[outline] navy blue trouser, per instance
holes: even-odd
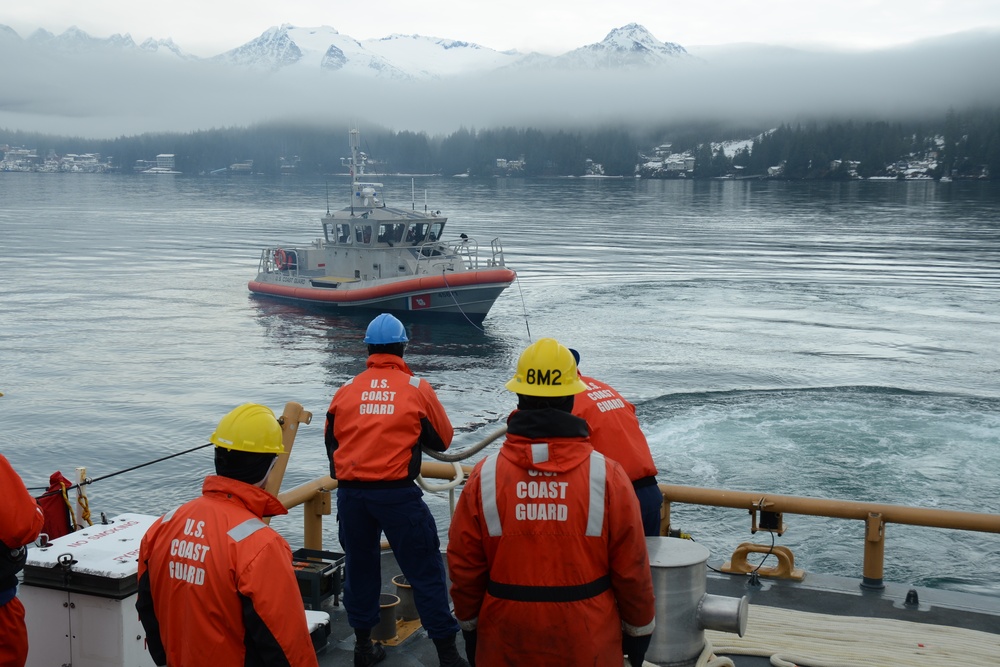
[[[345,554],[344,604],[351,628],[370,629],[378,625],[381,587],[380,554],[381,532],[385,533],[401,570],[413,592],[415,605],[422,624],[431,639],[453,637],[460,629],[451,612],[447,592],[446,575],[435,521],[422,497],[422,490],[414,485],[396,489],[363,489],[337,487],[337,506],[340,542]]]
[[[663,496],[658,486],[654,484],[636,489],[635,491],[639,501],[644,533],[645,536],[660,536],[660,514],[663,501]]]

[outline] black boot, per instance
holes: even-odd
[[[432,639],[435,645],[437,650],[440,662],[440,667],[470,667],[468,662],[460,656],[456,644],[456,639],[454,635],[448,638]]]
[[[377,663],[385,659],[386,655],[384,648],[379,644],[372,642],[370,638],[370,630],[365,630],[355,629],[356,641],[354,652],[354,667],[368,667]]]

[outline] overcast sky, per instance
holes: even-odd
[[[429,0],[419,12],[415,1],[385,0],[365,5],[334,0],[162,0],[0,0],[0,22],[26,37],[41,27],[57,35],[74,25],[98,39],[128,32],[136,42],[170,37],[186,52],[206,58],[231,50],[284,23],[310,28],[326,25],[359,40],[406,34],[464,40],[497,50],[515,49],[556,55],[603,40],[609,31],[632,22],[644,25],[658,40],[679,43],[696,56],[656,69],[566,71],[516,68],[454,79],[353,81],[324,71],[289,68],[271,74],[169,58],[122,58],[114,52],[96,52],[68,59],[34,52],[13,40],[0,40],[0,62],[18,62],[18,67],[0,67],[0,128],[89,137],[110,137],[147,132],[190,131],[289,119],[336,126],[363,113],[367,122],[394,129],[446,134],[462,127],[536,127],[615,123],[635,128],[696,120],[760,127],[825,118],[894,119],[944,114],[947,109],[1000,104],[996,63],[1000,61],[1000,0],[716,0],[710,3],[674,0],[533,0],[531,6],[523,0]],[[342,91],[365,89],[363,105]],[[433,104],[399,104],[410,99],[433,100]]]
[[[371,4],[341,0],[111,0],[4,0],[0,5],[0,24],[8,25],[25,38],[40,27],[57,34],[74,25],[95,37],[129,33],[138,44],[148,38],[172,38],[183,50],[199,56],[214,56],[252,40],[270,27],[286,23],[302,27],[330,26],[356,39],[378,38],[397,33],[464,40],[499,50],[515,49],[555,55],[602,40],[611,29],[633,22],[642,24],[659,40],[678,43],[686,47],[747,42],[784,45],[867,49],[904,44],[925,38],[981,28],[1000,29],[1000,0],[717,0],[702,2],[691,0],[509,0],[486,2],[475,0],[383,0]]]

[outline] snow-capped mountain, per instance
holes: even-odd
[[[84,55],[90,53],[155,53],[185,61],[204,61],[273,73],[341,73],[387,80],[429,80],[486,73],[516,67],[538,70],[550,68],[631,68],[660,66],[688,55],[684,48],[676,44],[659,41],[643,27],[633,23],[611,31],[602,42],[585,46],[560,56],[497,50],[470,42],[415,35],[394,34],[383,38],[359,41],[328,26],[300,27],[287,24],[269,28],[254,40],[210,58],[200,58],[186,53],[170,39],[148,39],[138,46],[128,33],[98,39],[73,26],[58,36],[40,29],[23,41],[8,27],[0,25],[0,36],[7,42],[20,42],[26,46],[49,54],[64,55]]]
[[[437,78],[496,69],[516,61],[521,55],[515,52],[500,52],[471,43],[413,35],[392,35],[384,38],[358,41],[328,26],[308,28],[284,25],[265,31],[260,37],[214,58],[230,64],[272,71],[288,68],[347,73],[393,79],[418,79]]]
[[[625,26],[612,30],[601,42],[581,47],[555,58],[554,62],[562,67],[583,68],[629,68],[662,66],[690,56],[683,46],[673,43],[659,41],[644,27],[634,22]]]
[[[172,55],[182,60],[198,60],[197,56],[192,55],[185,52],[169,38],[157,40],[150,38],[141,43],[138,48],[143,51],[151,53],[164,53]]]
[[[28,38],[23,40],[9,27],[0,25],[0,37],[9,46],[21,46],[35,51],[57,56],[76,57],[94,54],[106,54],[126,56],[130,53],[164,53],[182,60],[199,60],[196,56],[185,52],[169,38],[157,40],[151,38],[144,41],[141,45],[137,45],[129,33],[123,34],[114,34],[106,38],[96,38],[74,26],[69,28],[58,36],[43,29],[36,30]]]
[[[40,29],[31,34],[26,41],[33,46],[50,49],[69,54],[76,53],[82,53],[104,49],[136,49],[136,44],[128,33],[124,35],[114,34],[107,38],[96,38],[74,26],[57,36],[45,30]]]

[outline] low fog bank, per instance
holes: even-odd
[[[744,45],[695,50],[696,56],[659,70],[546,71],[513,69],[474,77],[415,83],[351,78],[335,73],[296,74],[251,72],[211,63],[180,63],[152,53],[130,60],[99,53],[64,61],[58,54],[11,52],[24,47],[0,43],[0,61],[25,63],[0,72],[0,128],[100,139],[154,132],[181,132],[273,122],[294,121],[342,125],[349,121],[431,134],[448,134],[462,127],[473,129],[507,126],[571,129],[594,124],[617,123],[641,129],[647,126],[702,121],[765,126],[811,119],[838,118],[908,119],[976,105],[1000,105],[1000,82],[994,70],[1000,59],[1000,32],[979,32],[946,37],[882,51],[835,53]]]

